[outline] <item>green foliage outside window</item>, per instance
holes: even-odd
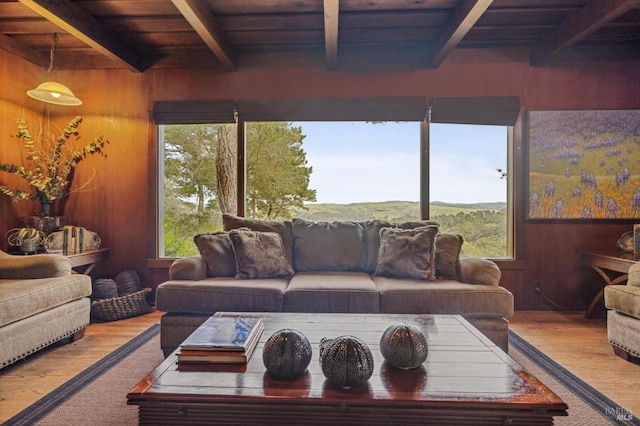
[[[222,229],[221,213],[236,213],[235,197],[236,155],[235,125],[224,124],[212,125],[183,125],[165,126],[164,133],[165,160],[164,211],[164,256],[177,257],[198,254],[192,238],[196,233],[213,232]],[[309,179],[312,169],[307,166],[306,154],[302,148],[303,135],[301,127],[293,127],[285,122],[247,123],[247,216],[272,220],[290,218],[296,209],[304,209],[304,202],[315,201],[315,191],[309,188]]]

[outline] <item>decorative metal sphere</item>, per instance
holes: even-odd
[[[403,369],[411,369],[419,367],[426,360],[428,352],[428,346],[426,338],[422,332],[417,328],[413,326],[404,324],[390,325],[383,333],[380,340],[380,349],[383,356],[388,363],[395,367]]]
[[[294,380],[303,374],[307,368],[312,358],[312,347],[309,341],[305,335],[295,330],[287,329],[283,329],[272,334],[266,342],[263,351],[263,363],[271,377],[281,380]]]
[[[366,384],[373,373],[374,363],[372,354],[368,346],[361,340],[353,336],[341,336],[334,339],[323,338],[320,343],[320,362],[323,373],[331,385],[335,387],[344,389],[359,388]]]

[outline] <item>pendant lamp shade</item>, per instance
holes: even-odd
[[[77,106],[82,104],[82,101],[76,97],[68,87],[58,82],[49,81],[40,84],[37,88],[27,91],[28,96],[40,101],[53,104],[67,106]]]

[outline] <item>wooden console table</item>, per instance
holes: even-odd
[[[610,251],[580,251],[581,263],[592,268],[603,278],[605,284],[596,295],[591,302],[585,314],[585,318],[593,318],[593,312],[604,296],[604,288],[609,285],[621,284],[627,280],[629,268],[635,263],[632,253],[625,253]]]
[[[109,248],[101,248],[94,250],[89,250],[79,253],[65,255],[69,258],[72,267],[76,272],[89,275],[94,268],[101,262],[105,261],[109,258],[111,249]]]

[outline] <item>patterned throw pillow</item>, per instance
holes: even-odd
[[[293,265],[293,258],[292,251],[293,247],[292,226],[291,221],[273,221],[257,219],[251,219],[227,214],[223,214],[223,227],[226,232],[234,229],[247,228],[254,231],[267,232],[275,232],[279,234],[282,240],[286,257],[289,263]]]
[[[295,273],[286,257],[282,241],[280,235],[274,232],[262,232],[237,229],[239,230],[231,230],[228,234],[232,244],[235,256],[237,272],[235,277],[239,279],[269,278],[282,277],[290,277]]]
[[[410,229],[386,228],[380,229],[380,246],[375,274],[382,276],[426,280],[435,280],[435,238],[438,231],[438,226],[427,226]]]
[[[213,277],[233,277],[236,273],[236,263],[232,245],[227,232],[210,233],[198,234],[194,236],[194,242],[198,248],[200,254],[207,264],[207,275]]]
[[[460,276],[460,254],[463,241],[463,237],[458,234],[439,233],[436,237],[435,242],[435,256],[436,278],[459,280]]]

